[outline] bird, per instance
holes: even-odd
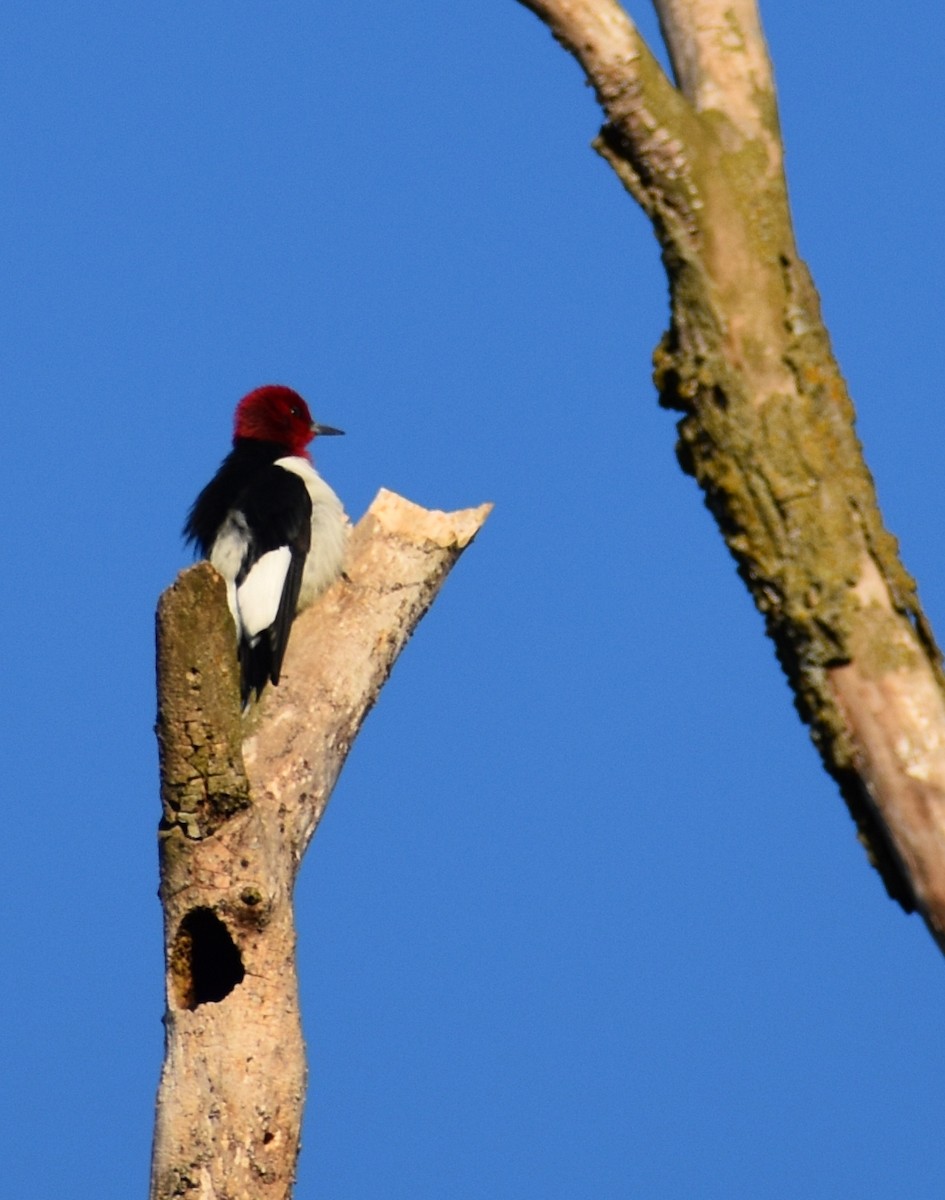
[[[232,449],[190,508],[182,534],[201,556],[209,560],[226,582],[228,604],[236,627],[243,711],[259,696],[268,681],[277,686],[295,613],[306,607],[342,573],[349,525],[340,499],[313,467],[308,448],[314,437],[342,435],[342,430],[313,421],[306,401],[288,386],[269,384],[243,395],[235,410]]]

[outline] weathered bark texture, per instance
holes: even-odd
[[[298,1006],[292,897],[296,874],[354,738],[402,649],[454,563],[484,522],[492,506],[451,513],[430,512],[382,491],[352,535],[345,576],[295,622],[281,682],[245,721],[240,718],[234,634],[221,579],[206,562],[185,571],[161,598],[158,613],[158,735],[161,759],[163,817],[160,834],[161,884],[166,946],[166,1053],[158,1097],[151,1189],[152,1200],[192,1196],[201,1200],[277,1200],[292,1193],[305,1084],[305,1060]]]
[[[616,0],[522,0],[580,62],[607,117],[595,146],[650,218],[662,250],[671,290],[671,326],[655,353],[655,378],[663,406],[680,411],[678,460],[697,481],[765,621],[826,768],[836,779],[889,891],[907,910],[918,908],[940,946],[945,949],[945,689],[939,653],[894,539],[884,527],[854,428],[854,412],[828,340],[814,286],[795,246],[784,175],[773,78],[754,0],[654,0],[676,81],[669,80]]]

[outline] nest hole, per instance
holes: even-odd
[[[180,1007],[193,1010],[205,1003],[215,1003],[224,1000],[245,977],[245,970],[240,953],[224,922],[209,907],[199,907],[188,912],[182,920],[173,945],[171,968],[176,998]]]

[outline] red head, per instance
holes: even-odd
[[[313,421],[306,402],[293,389],[278,385],[265,385],[247,394],[237,405],[234,422],[234,438],[247,438],[275,442],[285,446],[289,454],[300,456],[307,456],[306,446],[317,435],[341,434],[340,430],[317,424]]]

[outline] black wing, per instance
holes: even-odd
[[[239,651],[242,681],[242,697],[244,706],[253,692],[258,696],[267,681],[278,683],[301,586],[305,562],[310,548],[312,503],[305,483],[297,474],[272,464],[260,472],[238,495],[234,508],[242,514],[251,537],[236,583],[237,588],[246,579],[255,563],[266,553],[288,546],[290,558],[275,619],[272,624],[252,639],[241,637]]]
[[[228,514],[238,507],[243,494],[254,487],[257,480],[270,469],[275,460],[288,454],[287,448],[277,443],[253,439],[237,439],[231,452],[223,461],[214,477],[199,494],[189,512],[183,531],[184,540],[194,543],[202,556],[208,556],[218,533]]]

